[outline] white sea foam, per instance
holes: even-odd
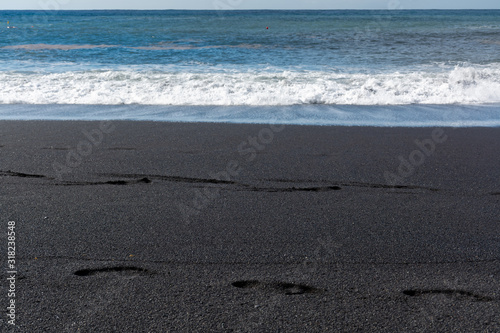
[[[18,71],[0,72],[0,104],[84,104],[107,105],[135,104],[154,105],[284,105],[307,104],[356,105],[452,104],[477,104],[500,103],[500,64],[483,65],[474,65],[428,70],[421,69],[407,72],[361,73],[344,73],[329,71],[281,70],[249,70],[245,71],[227,70],[188,72],[184,69],[163,71],[125,70],[110,70],[47,72],[24,72]]]

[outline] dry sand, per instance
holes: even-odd
[[[209,332],[491,331],[500,331],[500,128],[472,128],[468,129],[332,127],[130,122],[114,122],[0,121],[1,247],[6,254],[8,221],[16,221],[16,331],[25,332]],[[2,270],[0,291],[3,307],[8,307],[7,269]],[[2,332],[9,328],[6,313],[1,317]]]

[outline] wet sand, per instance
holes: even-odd
[[[500,128],[390,128],[286,126],[142,122],[0,121],[1,226],[0,245],[7,252],[7,221],[16,222],[16,330],[22,332],[101,332],[118,331],[151,332],[194,332],[487,331],[500,331]],[[8,282],[0,285],[3,306],[7,307]],[[9,327],[6,314],[1,319],[1,327]],[[0,277],[5,281],[9,276],[5,268]]]

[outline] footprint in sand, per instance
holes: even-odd
[[[405,290],[402,293],[407,296],[414,297],[420,297],[428,295],[445,295],[453,298],[459,300],[468,300],[482,302],[489,302],[494,300],[493,298],[485,296],[475,294],[471,292],[463,290],[445,289],[411,289]]]
[[[155,274],[146,269],[137,267],[129,266],[117,266],[115,267],[108,267],[93,269],[84,269],[74,272],[75,275],[80,276],[86,276],[84,277],[102,274],[109,274],[125,276],[137,276],[150,275]]]
[[[237,288],[248,289],[255,289],[260,290],[266,292],[275,293],[279,293],[287,295],[292,295],[307,294],[318,293],[322,291],[322,290],[309,286],[301,284],[288,283],[284,282],[263,282],[256,280],[244,280],[242,281],[237,281],[232,283],[232,287],[233,286]]]

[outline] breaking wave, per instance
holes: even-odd
[[[321,104],[338,105],[396,105],[419,104],[484,104],[500,102],[500,64],[468,65],[428,70],[422,69],[404,72],[360,73],[344,73],[331,71],[281,70],[252,70],[240,71],[234,70],[189,72],[184,69],[163,71],[157,70],[114,69],[69,71],[57,72],[7,71],[0,72],[0,104],[82,104],[105,105],[139,104],[144,105],[245,105],[250,106],[271,105]]]

